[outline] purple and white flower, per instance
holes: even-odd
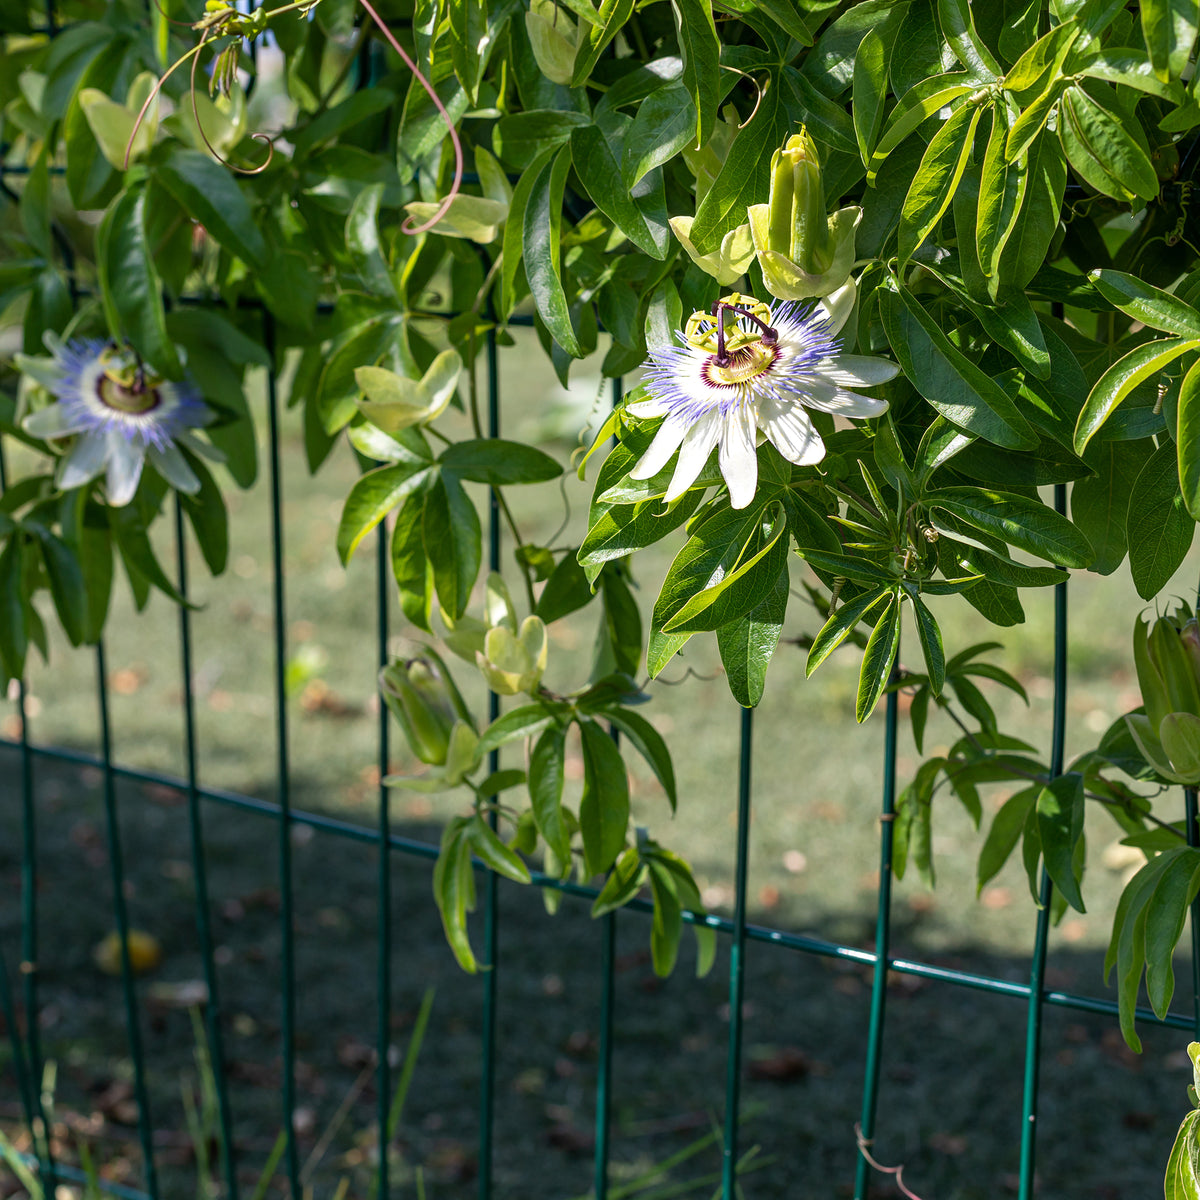
[[[38,365],[36,376],[58,401],[26,416],[21,426],[28,434],[45,439],[76,439],[59,462],[55,483],[64,490],[82,487],[104,472],[108,503],[114,506],[127,505],[135,495],[146,460],[178,491],[192,495],[202,486],[180,448],[219,459],[213,448],[193,435],[192,431],[211,422],[213,415],[190,382],[173,383],[157,376],[131,352],[100,340],[76,340],[52,345],[53,361],[30,360],[28,366]]]
[[[768,439],[787,461],[809,466],[823,459],[826,449],[806,410],[857,418],[878,416],[887,410],[887,403],[849,390],[874,386],[894,378],[900,367],[884,358],[843,354],[838,335],[854,306],[855,284],[849,283],[814,306],[786,302],[773,308],[735,293],[717,302],[712,313],[694,313],[677,345],[652,349],[644,383],[650,398],[629,403],[627,412],[641,418],[665,417],[652,442],[631,473],[633,479],[647,480],[663,470],[678,450],[677,463],[664,498],[669,502],[681,496],[697,479],[714,447],[719,447],[719,468],[728,486],[732,508],[745,508],[752,501],[758,482],[757,445]]]

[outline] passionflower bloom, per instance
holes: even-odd
[[[179,492],[196,493],[201,485],[179,446],[210,457],[215,453],[190,432],[212,420],[212,414],[189,382],[174,383],[160,378],[131,351],[100,340],[77,340],[53,345],[54,361],[38,373],[40,379],[58,401],[25,417],[23,430],[38,438],[75,438],[74,443],[59,462],[56,483],[65,490],[83,486],[104,472],[108,502],[114,506],[128,505],[136,492],[146,460]]]
[[[806,409],[847,417],[875,417],[886,411],[888,403],[847,390],[884,383],[898,374],[898,365],[879,357],[842,354],[837,336],[854,305],[854,286],[851,282],[813,307],[785,303],[773,308],[735,292],[716,302],[711,312],[694,312],[677,345],[652,349],[645,382],[650,398],[628,404],[627,411],[638,418],[666,417],[648,449],[630,474],[635,479],[648,479],[661,472],[678,450],[678,459],[664,499],[669,502],[681,496],[697,479],[714,447],[719,447],[719,465],[735,509],[749,506],[757,487],[757,446],[765,437],[791,463],[808,466],[824,458],[825,447]]]

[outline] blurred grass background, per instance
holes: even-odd
[[[804,651],[787,642],[822,623],[806,602],[795,600],[755,723],[750,893],[752,921],[873,946],[883,712],[857,728],[853,716],[858,654],[841,651],[805,682]],[[373,537],[344,571],[333,547],[343,499],[359,469],[343,443],[314,478],[305,467],[298,411],[284,415],[284,505],[293,805],[373,825],[378,811]],[[536,892],[502,885],[496,1195],[571,1200],[590,1189],[600,932],[577,901],[548,917]],[[875,1157],[905,1167],[905,1181],[926,1200],[998,1196],[1016,1189],[1024,1002],[897,976],[891,991]],[[43,1046],[57,1064],[61,1130],[91,1140],[110,1177],[136,1183],[138,1161],[118,982],[99,973],[90,956],[113,922],[98,771],[37,760]],[[759,1144],[768,1163],[745,1180],[748,1198],[851,1195],[870,972],[753,943],[747,990],[747,1146]],[[1047,1011],[1038,1171],[1045,1196],[1119,1198],[1156,1195],[1190,1078],[1183,1034],[1147,1029],[1143,1056],[1125,1049],[1113,1019]],[[649,966],[647,920],[620,917],[613,1178],[629,1178],[705,1133],[722,1110],[728,1014],[724,950],[709,978],[694,980],[687,955],[672,980],[657,981]],[[369,1061],[375,1038],[375,854],[369,847],[295,828],[301,1136],[310,1148]],[[202,783],[273,800],[275,789],[270,503],[264,463],[258,486],[242,494],[225,479],[231,522],[230,569],[213,581],[193,553],[194,673]],[[410,1168],[423,1165],[432,1199],[474,1195],[480,981],[459,973],[443,942],[424,861],[394,856],[395,1043],[402,1049],[426,987],[438,992],[399,1141],[400,1195],[414,1195]],[[252,1180],[279,1127],[278,894],[274,822],[209,803],[204,813],[239,1143]],[[196,1192],[179,1094],[194,1052],[185,985],[199,978],[184,797],[167,787],[119,785],[131,920],[164,943],[164,964],[142,982],[154,1112],[170,1197]],[[732,910],[738,719],[711,636],[698,635],[666,672],[644,711],[671,745],[680,786],[677,820],[645,766],[633,758],[635,820],[692,862],[711,910]],[[940,791],[935,820],[936,892],[909,876],[895,889],[896,953],[1025,980],[1036,915],[1018,862],[974,898],[978,834],[954,799]],[[114,750],[122,764],[183,774],[178,613],[159,595],[140,616],[118,584],[107,639]],[[1128,642],[1141,603],[1124,567],[1107,579],[1085,577],[1071,585],[1068,756],[1094,745],[1111,720],[1139,702]],[[964,604],[938,603],[948,655],[980,639],[1004,641],[996,658],[1027,686],[1030,706],[983,681],[1006,730],[1049,752],[1053,616],[1049,590],[1026,593],[1027,624],[997,631]],[[538,442],[566,464],[582,427],[609,404],[608,384],[581,368],[564,391],[528,331],[516,331],[518,347],[501,352],[503,435]],[[1114,823],[1092,814],[1086,915],[1070,913],[1052,936],[1049,986],[1108,996],[1099,970],[1117,894],[1134,865]],[[98,744],[95,657],[60,640],[30,670],[28,712],[34,741],[95,752]],[[526,541],[575,546],[585,525],[591,478],[509,491]],[[10,969],[19,943],[20,776],[17,752],[0,749],[0,932]],[[313,1182],[319,1198],[373,1158],[373,1080],[367,1077]],[[587,610],[553,628],[548,686],[565,690],[584,682],[596,615]],[[395,831],[430,840],[464,799],[391,793]],[[645,617],[681,537],[679,533],[634,560]],[[682,1196],[710,1196],[714,1185],[687,1182],[717,1168],[712,1148],[670,1173]],[[13,1130],[19,1116],[5,1041],[0,1043],[0,1118]],[[929,755],[955,740],[954,726],[935,715],[925,743]],[[920,761],[904,724],[898,768],[902,787]],[[455,661],[455,676],[483,713],[483,692],[474,670]],[[1200,566],[1194,552],[1168,592],[1191,596]],[[161,520],[158,545],[172,575],[171,521]],[[396,730],[394,770],[413,769]],[[1183,798],[1167,795],[1159,811],[1175,818]],[[985,824],[1008,791],[990,789]],[[1190,1003],[1183,956],[1178,1006]],[[11,707],[0,733],[20,733]],[[577,788],[582,764],[573,756],[567,774]]]

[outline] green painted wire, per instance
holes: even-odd
[[[0,1014],[8,1030],[12,1048],[12,1062],[27,1123],[32,1131],[37,1129],[37,1119],[24,1046],[20,1034],[5,961],[0,954]],[[40,1176],[42,1167],[39,1159],[38,1170]],[[36,1145],[41,1139],[35,1139]]]
[[[735,1200],[737,1183],[743,1024],[743,1008],[746,934],[746,895],[748,875],[748,848],[751,807],[751,788],[753,709],[745,707],[741,710],[735,882],[735,913],[730,958],[729,1017],[730,1025],[726,1064],[726,1090],[722,1172],[722,1200]]]
[[[187,799],[193,875],[195,886],[195,915],[207,994],[205,1017],[213,1076],[217,1093],[221,1140],[220,1148],[227,1200],[238,1200],[239,1192],[236,1169],[232,1111],[226,1074],[217,971],[213,953],[207,868],[198,782],[190,613],[187,603],[179,604],[179,633],[184,714],[184,741]],[[178,592],[186,602],[188,591],[187,549],[182,500],[177,495],[175,506],[175,526]]]
[[[113,907],[119,946],[120,971],[131,1058],[133,1063],[135,1100],[138,1108],[138,1128],[143,1158],[147,1193],[154,1200],[159,1196],[157,1174],[153,1153],[153,1130],[146,1083],[145,1058],[142,1043],[136,990],[129,953],[129,925],[125,894],[125,876],[116,798],[115,775],[113,768],[105,650],[102,638],[96,645],[97,684],[100,725],[104,804],[113,896]]]
[[[862,1200],[867,1196],[872,1168],[861,1147],[869,1146],[874,1136],[881,1068],[888,973],[892,965],[889,960],[897,746],[898,724],[898,692],[893,688],[888,694],[886,703],[884,765],[881,811],[880,858],[876,938],[865,1072],[859,1130],[861,1141],[856,1162],[855,1199]],[[893,683],[898,677],[898,666],[893,668]]]
[[[38,1173],[51,1195],[57,1188],[57,1178],[51,1138],[42,1097],[41,1083],[43,1058],[40,1045],[38,987],[38,949],[36,811],[34,792],[33,753],[30,741],[26,683],[23,678],[17,681],[17,710],[21,767],[22,821],[21,895],[22,957],[20,966],[22,999],[26,1017],[26,1038],[33,1110],[38,1120],[30,1123],[38,1159]],[[7,489],[7,462],[0,445],[0,495]],[[17,1027],[10,1025],[15,1039]]]
[[[1022,1110],[1019,1200],[1031,1200],[1034,1190],[1037,1121],[1040,1079],[1040,1057],[1045,995],[1045,972],[1053,886],[1044,868],[1040,885],[1039,908],[1031,967],[1027,1020]],[[1067,669],[1067,585],[1065,581],[1055,586],[1055,646],[1052,742],[1050,767],[1052,778],[1062,774],[1065,756]],[[1054,490],[1055,510],[1064,516],[1067,510],[1065,484],[1056,484]]]
[[[610,1155],[613,1031],[615,1008],[615,960],[616,912],[609,912],[601,918],[601,1002],[596,1094],[595,1137],[593,1159],[593,1186],[594,1200],[608,1200],[608,1170]],[[611,402],[614,409],[620,404],[623,394],[623,379],[618,376],[611,381]],[[610,733],[614,741],[619,743],[619,730],[610,727]]]
[[[389,1162],[389,1109],[391,1090],[389,1053],[392,1007],[391,932],[390,789],[382,783],[389,770],[389,709],[381,702],[379,706],[378,765],[380,771],[377,904],[378,914],[377,979],[378,1005],[377,1119],[379,1126],[379,1158],[377,1178],[377,1197],[381,1200],[390,1200]],[[385,522],[380,524],[377,539],[377,615],[378,663],[381,668],[386,666],[388,657],[390,556]]]
[[[484,927],[482,966],[483,995],[479,1135],[479,1177],[478,1194],[481,1200],[490,1200],[492,1193],[495,1078],[496,1074],[496,1027],[499,921],[497,875],[488,869],[485,876]],[[486,352],[488,384],[487,437],[499,438],[499,369],[495,328],[487,331]],[[498,496],[494,489],[489,492],[489,570],[499,571],[501,555],[501,532]],[[499,696],[489,691],[488,702],[489,723],[499,716]],[[499,750],[489,753],[489,774],[499,769]],[[490,820],[494,829],[498,818],[493,810]]]
[[[294,889],[292,864],[290,782],[286,678],[286,644],[281,477],[277,381],[273,364],[267,373],[269,426],[273,580],[273,619],[275,650],[275,671],[279,873],[281,904],[281,1034],[283,1069],[282,1089],[286,1167],[292,1200],[301,1200],[299,1155],[294,1120],[296,1105],[295,1026],[296,1014],[294,935]],[[270,363],[275,363],[275,333],[273,316],[265,312],[263,318],[264,343]]]

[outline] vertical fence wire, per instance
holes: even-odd
[[[146,1083],[145,1057],[142,1042],[137,997],[130,954],[128,913],[125,892],[126,880],[118,815],[109,708],[105,646],[102,637],[96,645],[97,690],[100,727],[104,804],[116,931],[119,947],[119,963],[130,1053],[133,1067],[135,1096],[138,1112],[138,1132],[143,1156],[146,1189],[152,1200],[159,1197],[157,1174],[153,1153],[153,1130]]]
[[[482,974],[482,1053],[479,1118],[479,1200],[489,1200],[492,1192],[494,1108],[496,1064],[496,1024],[499,922],[497,876],[489,869],[484,876],[484,928]],[[486,353],[488,388],[487,437],[499,438],[500,385],[496,334],[494,327],[487,330]],[[501,517],[497,492],[493,489],[489,492],[488,551],[489,570],[499,572],[501,559]],[[488,701],[489,724],[499,716],[499,695],[489,690]],[[499,769],[499,751],[489,753],[489,774]],[[498,817],[493,809],[489,819],[495,829]]]
[[[186,602],[188,597],[187,545],[182,502],[177,495],[175,506],[175,527],[178,591],[184,602],[179,604],[179,631],[182,685],[186,787],[195,899],[195,914],[206,989],[205,1019],[211,1069],[217,1094],[222,1170],[225,1177],[227,1200],[237,1200],[239,1192],[236,1171],[232,1113],[227,1079],[218,978],[214,956],[206,859],[198,779],[190,610]]]
[[[299,1155],[295,1127],[296,1095],[295,1050],[295,1025],[296,1013],[290,779],[286,674],[286,642],[281,462],[274,320],[268,311],[263,314],[264,344],[270,364],[267,374],[273,577],[273,625],[275,648],[275,675],[279,872],[281,929],[281,1029],[282,1091],[286,1169],[293,1200],[301,1200]]]
[[[389,1053],[391,1029],[391,900],[390,803],[389,789],[383,782],[389,772],[389,710],[379,699],[378,766],[380,775],[379,798],[377,916],[378,926],[378,1009],[377,1118],[379,1125],[379,1152],[377,1196],[382,1200],[390,1200],[389,1163],[389,1125],[391,1090]],[[389,626],[389,553],[386,521],[378,529],[376,566],[378,663],[381,668],[387,665]]]
[[[615,1007],[615,965],[616,913],[610,912],[601,917],[601,986],[596,1098],[593,1200],[608,1200],[608,1166],[610,1155],[611,1106],[613,1047],[613,1031]],[[623,397],[623,377],[617,376],[611,382],[610,396],[612,409],[618,407]],[[613,728],[609,730],[615,742],[619,742],[619,731]]]
[[[33,758],[29,734],[28,698],[25,679],[17,679],[16,714],[18,719],[21,771],[22,839],[20,879],[21,932],[21,959],[19,965],[21,996],[25,1019],[25,1044],[28,1051],[28,1070],[33,1114],[37,1119],[30,1122],[41,1177],[52,1194],[57,1185],[50,1127],[45,1115],[41,1084],[43,1065],[40,1043],[38,985],[38,940],[36,811],[34,793]],[[7,461],[0,445],[0,494],[7,490]],[[15,1023],[9,1023],[16,1048],[19,1034]]]
[[[1200,897],[1196,897],[1190,907],[1190,924],[1192,957],[1193,1013],[1193,1030],[1196,1038],[1200,1041]],[[1197,793],[1195,789],[1185,789],[1185,811],[1187,844],[1192,847],[1200,846],[1200,831],[1197,820]]]
[[[735,1200],[737,1185],[738,1137],[742,1056],[746,927],[746,896],[748,876],[748,848],[751,811],[751,786],[753,709],[741,709],[740,731],[734,926],[730,951],[729,1016],[730,1024],[726,1066],[726,1091],[722,1170],[722,1200]]]
[[[1040,1078],[1040,1056],[1050,912],[1053,890],[1049,876],[1043,867],[1040,888],[1039,907],[1031,968],[1027,1019],[1022,1110],[1019,1200],[1033,1200],[1036,1153],[1036,1131]],[[1062,774],[1065,755],[1067,660],[1067,582],[1054,586],[1055,642],[1052,741],[1050,766],[1052,778]],[[1066,515],[1066,484],[1055,484],[1054,489],[1055,511]]]
[[[899,707],[897,690],[893,689],[887,694],[885,720],[885,739],[880,827],[880,856],[875,953],[861,1115],[859,1125],[860,1145],[856,1163],[855,1200],[866,1200],[872,1168],[863,1151],[874,1138],[881,1069],[887,984],[890,952],[892,871],[896,786],[896,767]],[[892,673],[892,684],[898,679],[899,655]]]
[[[26,1049],[21,1037],[9,979],[6,959],[0,953],[0,1014],[8,1031],[11,1047],[13,1067],[27,1124],[34,1133],[34,1145],[39,1155],[39,1174],[42,1170],[41,1139],[37,1134],[38,1123],[30,1081],[30,1074],[26,1059]]]

